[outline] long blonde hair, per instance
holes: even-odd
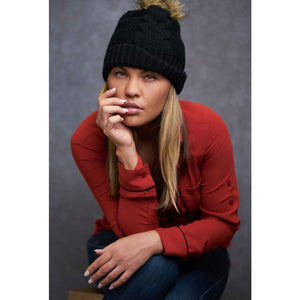
[[[168,210],[173,205],[178,213],[179,211],[176,203],[177,193],[178,174],[177,169],[179,162],[183,171],[185,167],[188,155],[186,131],[183,114],[179,103],[175,88],[171,86],[168,96],[161,115],[158,147],[159,165],[163,183],[162,193],[158,203],[158,209]],[[111,195],[117,195],[119,190],[118,173],[118,168],[115,145],[108,139],[108,147],[107,166],[110,184]],[[100,93],[100,95],[108,89],[107,82]],[[134,130],[133,130],[135,142],[136,140],[136,135]],[[181,144],[181,136],[183,140]]]

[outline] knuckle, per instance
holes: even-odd
[[[123,261],[126,257],[123,253],[124,252],[121,252],[118,248],[116,251],[116,256],[119,261]]]
[[[111,274],[108,274],[105,279],[106,279],[106,282],[110,282],[116,277]]]
[[[100,269],[95,273],[95,280],[93,281],[97,281],[99,278],[103,277],[103,274]]]
[[[107,273],[109,272],[111,268],[108,266],[103,266],[101,269],[102,273],[106,274]]]
[[[130,278],[131,275],[128,273],[125,274],[121,277],[123,278],[119,278],[125,282],[126,281]]]
[[[88,267],[87,270],[87,272],[88,270],[90,274],[93,274],[95,271],[96,267],[93,265],[92,265]]]
[[[126,281],[127,280],[123,277],[124,278],[121,277],[118,281],[119,285],[121,285],[125,283]]]
[[[98,99],[97,103],[98,109],[102,109],[103,105],[103,101],[102,101]]]

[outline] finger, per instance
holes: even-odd
[[[103,254],[105,251],[102,249],[95,249],[94,252],[99,255]]]
[[[110,89],[106,91],[102,94],[101,95],[101,91],[98,98],[99,100],[99,98],[104,96],[104,98],[107,97],[109,97],[115,94],[116,92],[116,88],[111,88],[113,89]]]
[[[85,272],[84,275],[86,277],[91,275],[95,272],[111,259],[111,255],[107,253],[104,253],[99,257],[89,266],[88,267]]]
[[[113,129],[114,126],[118,123],[122,122],[124,119],[119,115],[114,115],[116,116],[112,116],[108,118],[106,125],[104,129],[104,132],[105,134],[112,129]]]
[[[113,114],[126,114],[128,111],[128,109],[120,107],[121,106],[106,106],[102,107],[102,112],[108,115]]]
[[[123,269],[119,266],[117,266],[108,274],[107,275],[105,278],[101,280],[98,286],[100,288],[107,285],[113,281],[117,278],[123,273]]]
[[[120,106],[127,102],[127,100],[118,98],[119,97],[108,97],[106,98],[99,98],[98,101],[98,109],[104,107],[104,106],[113,105],[118,105]]]
[[[133,274],[133,272],[131,271],[125,271],[120,277],[120,278],[111,284],[109,288],[111,290],[120,286],[124,284]],[[111,274],[113,272],[112,270]]]
[[[97,126],[103,129],[104,128],[107,121],[108,117],[113,114],[126,114],[128,111],[128,109],[120,107],[119,105],[123,105],[121,104],[125,102],[121,102],[120,104],[120,99],[118,99],[118,102],[112,102],[111,104],[115,103],[117,105],[111,106],[104,106],[102,105],[98,107],[98,111],[96,121]]]
[[[107,277],[110,273],[116,266],[115,262],[114,264],[111,260],[106,263],[96,272],[90,277],[89,283],[91,283],[95,282],[101,278],[105,276]]]

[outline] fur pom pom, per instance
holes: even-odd
[[[186,15],[185,14],[182,10],[184,6],[184,4],[182,4],[177,0],[138,0],[137,3],[137,8],[141,10],[143,9],[147,9],[149,6],[154,5],[160,6],[162,8],[169,11],[171,15],[171,17],[177,20],[182,18]]]

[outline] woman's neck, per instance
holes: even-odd
[[[134,128],[136,136],[136,148],[138,153],[141,157],[144,163],[148,163],[151,169],[155,163],[157,157],[158,147],[158,138],[159,132],[160,118],[158,118],[143,126]]]
[[[154,120],[149,123],[139,127],[135,127],[134,129],[137,135],[137,140],[138,144],[141,143],[147,143],[151,142],[152,143],[157,144],[159,132],[160,124],[160,116]]]

